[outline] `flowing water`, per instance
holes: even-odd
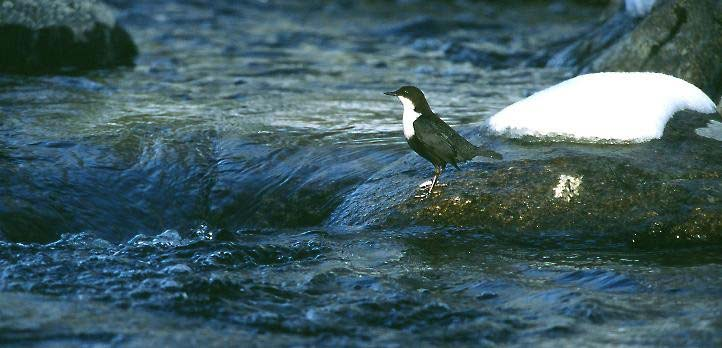
[[[135,67],[51,76],[0,76],[0,319],[0,344],[20,346],[91,345],[213,345],[254,343],[278,345],[490,345],[497,344],[722,346],[722,251],[718,241],[645,248],[616,237],[551,229],[520,234],[498,228],[363,225],[345,226],[334,223],[333,212],[367,179],[409,153],[401,132],[401,104],[381,93],[409,83],[423,87],[433,108],[455,127],[475,129],[500,108],[572,75],[571,71],[541,68],[547,48],[569,40],[599,18],[602,9],[570,2],[514,2],[508,3],[340,1],[295,3],[171,0],[147,2],[116,1],[119,19],[133,35],[141,52]],[[511,144],[506,155],[543,157],[560,144]],[[618,146],[583,150],[596,153],[625,151]],[[719,173],[708,175],[704,185],[720,186]],[[718,197],[708,197],[709,204],[719,205]],[[420,176],[432,173],[424,164]]]

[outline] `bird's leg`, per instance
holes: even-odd
[[[432,183],[428,192],[429,196],[431,194],[436,184],[441,173],[441,169],[440,167],[435,165],[434,172],[434,176],[432,180]]]
[[[437,182],[438,181],[440,176],[443,172],[444,171],[444,167],[435,165],[434,168],[434,175],[432,179],[420,185],[420,188],[424,188],[425,186],[429,186],[428,190],[425,194],[421,195],[417,195],[414,197],[419,198],[425,198],[429,197],[432,193],[434,188],[438,186],[447,186]],[[426,184],[429,183],[430,181],[430,184]]]
[[[434,186],[438,187],[442,187],[449,186],[446,184],[442,184],[444,183],[439,182],[440,177],[443,173],[445,170],[445,166],[441,166],[439,169],[439,172],[436,185]]]

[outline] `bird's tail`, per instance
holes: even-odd
[[[457,146],[458,155],[457,161],[461,162],[470,160],[475,157],[480,156],[488,157],[493,159],[502,160],[502,155],[494,151],[486,149],[476,146],[472,144],[467,141]]]
[[[481,156],[488,157],[494,159],[499,160],[503,159],[502,155],[497,152],[491,150],[485,149],[479,147],[475,147],[477,151],[476,156]]]

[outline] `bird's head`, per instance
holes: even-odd
[[[427,101],[422,91],[418,88],[414,86],[403,86],[395,91],[389,92],[384,92],[384,94],[398,97],[404,106],[406,108],[410,107],[414,110],[421,113],[431,111]]]

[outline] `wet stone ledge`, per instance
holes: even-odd
[[[602,145],[561,143],[554,145],[516,140],[498,145],[496,149],[504,154],[504,148],[523,147],[529,158],[506,158],[502,161],[476,160],[465,164],[460,172],[450,168],[441,178],[441,183],[449,185],[438,189],[429,197],[421,199],[414,196],[423,192],[416,186],[431,174],[430,166],[414,154],[410,154],[375,175],[350,195],[332,215],[330,225],[423,226],[449,226],[504,230],[514,233],[538,231],[565,231],[579,236],[586,235],[594,239],[604,239],[604,243],[619,242],[645,246],[722,243],[722,211],[719,204],[722,188],[718,182],[722,168],[722,162],[716,159],[722,154],[716,141],[690,134],[696,128],[704,125],[708,116],[684,112],[676,116],[668,126],[662,139],[640,144]]]
[[[0,72],[27,74],[51,73],[82,69],[89,69],[132,64],[137,52],[137,48],[127,31],[116,23],[111,8],[102,2],[94,0],[0,0]]]

